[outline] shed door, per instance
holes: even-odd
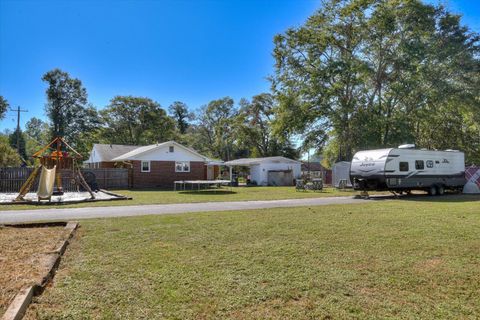
[[[269,171],[268,174],[268,185],[273,186],[292,186],[293,184],[293,175],[292,170],[286,170],[284,171]]]

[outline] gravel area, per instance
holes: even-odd
[[[76,202],[85,200],[90,199],[90,194],[87,192],[67,192],[60,196],[52,196],[51,201],[55,203],[64,202]],[[0,204],[4,204],[13,203],[15,198],[17,197],[18,193],[0,193]],[[95,200],[106,200],[113,199],[118,197],[106,193],[101,191],[97,191],[99,192],[94,193],[96,198]],[[24,198],[28,201],[37,201],[38,199],[37,194],[33,192],[27,194]]]

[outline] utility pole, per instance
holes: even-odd
[[[16,111],[17,113],[17,128],[16,137],[17,143],[16,141],[17,152],[20,156],[20,112],[28,112],[28,110],[23,110],[18,106],[17,105],[17,109],[14,109],[10,108],[10,111]]]

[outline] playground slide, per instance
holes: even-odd
[[[55,181],[55,177],[56,167],[52,168],[53,169],[48,169],[42,166],[42,170],[40,176],[38,189],[37,194],[40,200],[41,199],[49,199],[51,196],[53,192],[54,183]]]

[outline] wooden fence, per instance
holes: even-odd
[[[113,189],[130,188],[130,176],[129,169],[119,168],[106,168],[104,169],[82,169],[83,175],[87,178],[93,174],[99,188],[104,189]],[[0,193],[13,193],[18,192],[23,184],[28,178],[33,171],[33,168],[25,167],[20,168],[0,168]],[[75,181],[71,170],[65,169],[61,170],[63,190],[67,192],[75,192],[80,190],[81,188]],[[39,174],[35,180],[34,184],[31,189],[32,191],[38,189]]]
[[[131,169],[123,168],[98,168],[96,169],[82,169],[83,176],[88,176],[89,171],[95,175],[97,186],[102,189],[126,189],[131,187]]]

